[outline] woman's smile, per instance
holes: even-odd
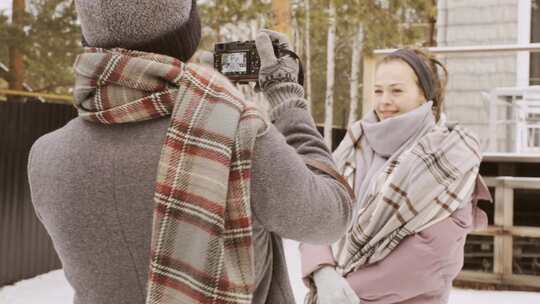
[[[392,111],[381,111],[380,113],[381,115],[384,119],[389,118],[395,116],[399,113],[399,111],[395,111],[396,110]]]

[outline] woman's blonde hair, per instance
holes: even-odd
[[[435,56],[426,50],[414,48],[405,48],[404,50],[414,54],[423,64],[427,70],[427,73],[431,79],[433,86],[433,92],[432,96],[433,106],[433,112],[437,121],[439,121],[441,114],[446,91],[446,87],[448,78],[448,71],[444,64],[439,61]],[[408,65],[412,65],[401,56],[394,52],[381,59],[377,65],[394,61],[399,60],[408,64]],[[427,88],[424,88],[419,78],[418,72],[411,66],[415,72],[417,78],[417,84],[425,96]],[[442,72],[442,75],[439,73]]]

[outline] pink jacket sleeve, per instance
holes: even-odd
[[[324,245],[313,245],[305,243],[301,243],[299,247],[301,259],[301,268],[302,278],[305,285],[309,287],[309,280],[314,272],[327,265],[334,266],[336,265],[330,246]]]

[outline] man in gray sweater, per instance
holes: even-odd
[[[81,115],[62,128],[39,139],[32,148],[29,161],[29,179],[33,203],[37,214],[49,233],[60,258],[68,281],[75,290],[75,304],[145,303],[150,261],[156,175],[167,131],[171,123],[170,116],[165,115],[141,122],[106,125],[90,121]],[[275,33],[263,32],[257,37],[257,46],[262,58],[260,84],[269,103],[272,123],[265,132],[256,137],[252,154],[250,198],[254,260],[254,282],[253,303],[294,303],[283,252],[282,238],[312,243],[332,243],[343,234],[351,215],[351,198],[345,186],[325,170],[318,170],[305,164],[315,161],[333,169],[331,155],[316,128],[303,99],[303,89],[297,82],[298,63],[290,57],[272,58],[270,38],[285,39]],[[175,58],[186,63],[198,47],[201,31],[195,1],[188,0],[124,1],[80,1],[76,2],[85,42],[88,46],[109,49],[119,48],[150,52]],[[106,98],[103,77],[81,86],[80,78],[89,77],[89,73],[79,61],[75,66],[78,81],[75,90],[75,104],[81,114],[95,110],[85,97]],[[130,80],[113,82],[111,89],[121,93],[113,95],[120,99],[134,93],[122,86],[132,87],[142,82],[151,66],[134,71],[122,71]],[[101,75],[116,75],[118,71],[102,65]],[[151,90],[149,85],[143,91]]]

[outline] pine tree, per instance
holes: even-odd
[[[15,44],[11,44],[9,47],[9,72],[8,77],[9,89],[22,91],[25,74],[23,53],[19,45]],[[25,0],[13,0],[12,9],[12,25],[14,30],[12,32],[17,36],[21,36],[24,25],[25,13]],[[10,101],[20,101],[21,98],[12,96],[7,99]]]
[[[9,23],[9,17],[0,14],[0,62],[9,67],[9,74],[0,73],[0,77],[10,83],[9,87],[18,90],[27,90],[31,87],[33,91],[62,94],[68,94],[73,84],[72,66],[76,57],[81,51],[80,41],[81,37],[80,30],[77,20],[73,1],[63,0],[32,0],[28,2],[28,7],[24,8],[25,0],[14,0],[13,7],[13,22]],[[23,87],[22,82],[28,85]]]

